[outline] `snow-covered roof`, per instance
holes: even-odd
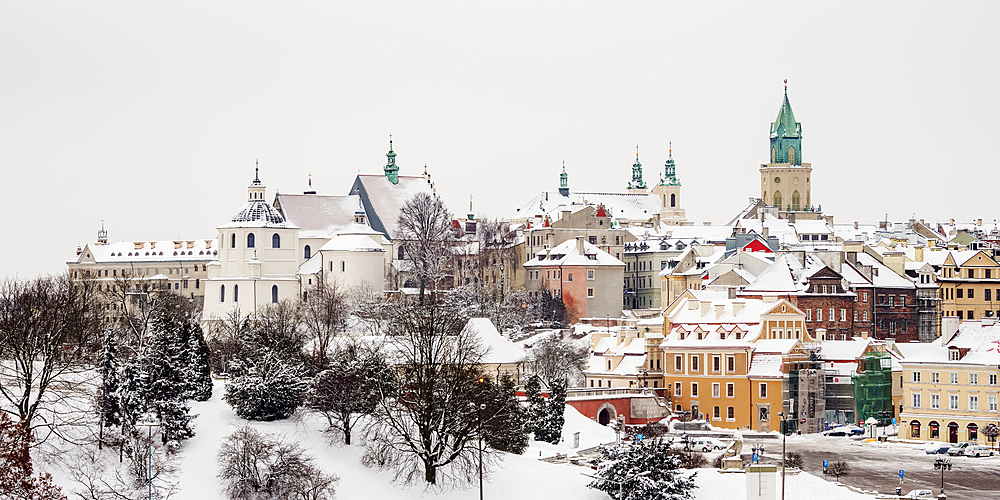
[[[299,238],[325,238],[330,236],[341,228],[354,224],[355,212],[362,211],[360,196],[356,195],[343,195],[291,194],[277,194],[274,201],[286,219],[300,228]]]
[[[755,352],[752,356],[750,369],[747,376],[751,378],[783,378],[782,370],[783,358],[782,354],[764,354]]]
[[[743,290],[742,294],[756,294],[767,295],[795,293],[799,290],[799,286],[794,277],[793,270],[801,267],[798,262],[791,254],[785,254],[775,259],[774,263],[762,273]]]
[[[366,252],[385,252],[384,248],[373,240],[371,236],[360,234],[337,234],[321,247],[319,251],[343,251]]]
[[[577,247],[578,239],[570,239],[552,248],[539,251],[534,258],[525,263],[523,267],[552,266],[568,266],[572,265],[585,266],[625,266],[625,263],[586,241],[579,240],[583,246],[584,254],[580,254]]]
[[[482,364],[508,364],[522,362],[525,358],[525,353],[523,349],[500,334],[490,319],[486,318],[471,318],[463,329],[463,332],[474,335],[480,345],[488,351],[481,361]]]
[[[370,206],[366,205],[366,210],[371,226],[377,230],[382,231],[390,238],[395,238],[398,229],[397,224],[402,206],[411,198],[417,194],[422,193],[433,195],[431,187],[427,179],[422,176],[398,176],[398,183],[394,184],[381,174],[359,174],[352,189],[351,194],[362,196],[367,199]]]
[[[960,323],[958,332],[953,337],[944,336],[930,343],[897,343],[896,347],[903,356],[901,364],[916,363],[937,363],[987,365],[1000,365],[1000,325],[991,322],[987,323],[980,321],[966,321]],[[959,360],[953,361],[949,359],[949,352],[950,348],[958,348],[962,350],[969,350]]]
[[[833,229],[829,226],[825,220],[796,220],[793,225],[798,234],[832,234],[834,233]]]
[[[705,241],[709,243],[724,244],[726,239],[732,237],[734,226],[720,225],[703,226],[663,226],[663,232],[671,238],[689,240],[689,239]]]
[[[180,240],[130,242],[118,242],[105,245],[93,244],[86,245],[77,258],[67,262],[74,263],[91,261],[104,264],[115,263],[160,262],[173,262],[184,261],[197,262],[214,260],[217,253],[215,246],[216,239]],[[142,244],[140,248],[135,248],[138,244]]]
[[[881,263],[873,257],[864,253],[859,253],[857,257],[860,264],[873,266],[874,272],[872,278],[874,286],[881,288],[915,288],[914,283],[907,278],[898,274],[894,271]]]
[[[851,361],[856,360],[861,357],[872,342],[870,339],[854,338],[850,340],[828,340],[821,343],[818,353],[825,361]]]
[[[583,208],[588,205],[604,205],[612,218],[631,220],[647,220],[658,215],[660,208],[660,203],[657,196],[648,194],[570,192],[568,196],[563,196],[557,191],[544,191],[516,209],[515,213],[511,214],[511,219],[535,217],[541,215],[549,215],[562,210],[576,211],[575,207]]]

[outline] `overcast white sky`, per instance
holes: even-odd
[[[303,191],[309,171],[319,193],[346,194],[357,172],[381,173],[389,134],[393,135],[402,175],[419,175],[426,162],[441,195],[455,213],[465,214],[470,193],[478,215],[505,216],[543,189],[556,189],[563,159],[574,191],[620,191],[629,181],[637,143],[648,184],[659,178],[671,139],[689,219],[725,223],[759,192],[759,164],[768,160],[768,127],[780,107],[783,79],[788,78],[790,101],[803,129],[803,159],[813,165],[813,199],[838,221],[919,218],[998,219],[996,202],[1000,105],[1000,2],[807,2],[770,3],[758,2],[293,2],[203,1],[137,2],[0,2],[0,191],[8,208],[0,255],[0,276],[62,271],[77,245],[93,241],[103,219],[112,241],[210,237],[244,202],[256,158],[269,193]]]

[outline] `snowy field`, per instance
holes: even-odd
[[[573,432],[581,432],[580,449],[614,441],[614,431],[589,420],[567,405],[564,441],[558,445],[533,442],[524,456],[506,455],[499,466],[491,471],[485,483],[485,497],[494,499],[595,500],[608,499],[605,494],[585,487],[592,480],[581,474],[593,472],[588,468],[565,464],[553,464],[537,460],[540,456],[548,458],[559,453],[573,455]],[[251,426],[262,431],[278,433],[308,449],[322,469],[340,476],[336,497],[341,500],[362,499],[388,500],[428,498],[452,500],[473,498],[477,493],[475,484],[463,491],[427,491],[419,486],[407,488],[393,484],[391,473],[361,466],[362,447],[331,444],[325,432],[325,420],[308,415],[301,418],[275,422],[249,422]],[[248,422],[236,416],[228,405],[221,400],[224,384],[217,381],[212,399],[204,403],[192,402],[192,412],[198,414],[196,436],[184,444],[178,473],[179,493],[172,498],[187,500],[221,500],[225,498],[217,476],[216,454],[224,437]],[[745,498],[745,475],[741,473],[722,474],[713,469],[698,469],[695,499],[718,500],[724,498]],[[822,498],[826,500],[853,500],[874,498],[852,492],[846,488],[805,473],[787,478],[788,498]],[[66,493],[74,491],[64,475],[54,470],[54,474]]]

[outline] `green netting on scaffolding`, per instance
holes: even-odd
[[[887,352],[869,352],[861,358],[858,372],[852,379],[852,388],[858,415],[858,421],[862,422],[873,416],[884,425],[889,423],[893,415],[891,357]]]

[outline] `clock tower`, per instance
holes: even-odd
[[[782,104],[777,117],[770,127],[770,162],[760,166],[761,180],[761,199],[765,205],[777,208],[779,212],[812,212],[811,187],[811,164],[802,162],[801,143],[801,123],[796,122],[787,94],[787,80],[785,80],[785,92]]]

